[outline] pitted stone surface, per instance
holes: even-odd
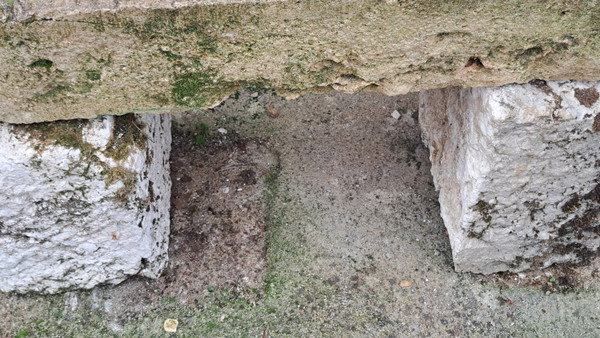
[[[420,119],[424,141],[429,146],[435,184],[440,193],[441,212],[450,237],[456,270],[486,273],[501,271],[519,271],[530,268],[544,267],[557,263],[584,263],[597,254],[600,243],[600,148],[600,102],[598,98],[600,83],[559,81],[553,82],[533,81],[529,84],[504,86],[493,88],[450,88],[421,92],[420,97]]]
[[[0,291],[33,292],[51,293],[72,288],[90,288],[100,283],[117,283],[134,274],[157,278],[167,263],[170,183],[168,162],[171,142],[169,116],[145,115],[135,116],[115,117],[104,117],[89,121],[73,121],[25,126],[0,124],[0,236]]]

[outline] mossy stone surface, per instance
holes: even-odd
[[[600,80],[600,9],[597,2],[573,1],[555,1],[550,4],[536,1],[505,1],[501,3],[492,0],[466,4],[455,1],[389,2],[375,1],[333,2],[327,1],[293,2],[289,1],[232,3],[174,8],[152,8],[171,6],[156,0],[146,8],[136,8],[135,1],[129,7],[49,9],[36,17],[22,9],[3,7],[4,23],[0,23],[0,74],[3,79],[0,83],[3,104],[0,110],[0,121],[22,123],[92,117],[102,113],[123,114],[130,111],[161,108],[208,107],[216,105],[237,89],[255,82],[266,83],[288,99],[312,91],[334,90],[349,92],[366,89],[392,95],[452,85],[465,86],[493,86],[536,79],[553,80],[559,79]],[[102,67],[90,67],[94,62]]]

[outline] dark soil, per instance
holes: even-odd
[[[250,140],[236,136],[219,135],[199,145],[193,131],[174,130],[171,167],[172,193],[170,261],[165,278],[169,288],[176,289],[183,287],[189,292],[198,294],[210,287],[218,287],[230,284],[252,288],[260,288],[263,282],[266,263],[265,252],[265,205],[263,197],[264,180],[275,160],[267,148],[268,141],[264,139]]]

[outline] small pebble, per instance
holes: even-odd
[[[398,120],[400,117],[400,113],[396,110],[394,110],[391,115],[394,119]]]
[[[227,130],[224,128],[220,128],[219,127],[218,132],[222,134],[227,134]]]
[[[277,118],[280,114],[280,112],[270,107],[267,107],[266,110],[267,115],[273,118]]]
[[[410,287],[412,283],[410,281],[406,280],[401,280],[400,285],[402,287]]]
[[[173,319],[166,319],[164,323],[164,330],[167,332],[175,332],[177,331],[178,321],[179,320]]]
[[[230,187],[224,187],[222,190],[223,193],[226,194],[228,193],[230,189],[228,188]]]

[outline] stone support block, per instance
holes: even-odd
[[[490,88],[450,88],[421,92],[420,97],[420,120],[424,141],[429,146],[433,178],[439,194],[442,217],[448,231],[456,270],[484,273],[542,268],[557,263],[585,263],[597,255],[600,243],[600,102],[599,98],[600,86],[599,82],[533,81],[527,84],[512,85]]]
[[[100,283],[119,283],[129,276],[138,275],[154,278],[159,276],[167,261],[170,192],[169,159],[171,139],[169,115],[127,115],[119,117],[106,116],[92,120],[77,120],[27,125],[0,124],[0,257],[0,291],[35,292],[51,293],[74,288],[91,288]]]

